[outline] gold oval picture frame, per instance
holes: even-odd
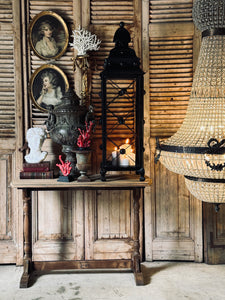
[[[29,90],[30,96],[35,106],[42,111],[47,112],[56,105],[63,103],[61,99],[69,87],[69,83],[67,78],[64,72],[58,67],[50,64],[46,64],[35,70],[36,71],[32,74],[29,86]]]
[[[29,26],[29,42],[32,49],[37,56],[42,59],[47,60],[57,59],[63,55],[66,50],[68,46],[69,38],[69,34],[67,26],[63,18],[54,12],[50,11],[43,11],[36,15],[31,22]]]

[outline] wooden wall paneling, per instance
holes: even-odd
[[[2,184],[0,205],[1,221],[2,229],[6,232],[1,235],[0,248],[0,263],[16,263],[21,255],[20,236],[17,230],[18,219],[23,216],[18,211],[17,199],[18,194],[9,187],[12,177],[16,177],[18,168],[20,167],[21,157],[17,152],[18,146],[22,139],[22,126],[19,124],[23,117],[22,110],[22,85],[21,78],[18,74],[21,70],[21,38],[20,31],[21,27],[20,16],[20,1],[15,1],[7,0],[0,3],[0,79],[0,128],[0,152],[2,168],[1,169],[1,182]]]
[[[33,204],[33,224],[34,228],[33,245],[33,254],[34,260],[40,261],[43,260],[78,260],[84,258],[84,216],[83,212],[84,200],[82,191],[72,192],[74,191],[42,191],[44,192],[35,193]]]
[[[205,203],[203,204],[204,232],[204,261],[209,264],[224,264],[225,262],[225,221],[224,223],[225,217],[225,205],[220,205],[220,211],[216,213],[214,204]]]
[[[23,63],[24,55],[22,55],[25,48],[23,44],[24,40],[22,32],[24,33],[24,22],[21,22],[21,17],[24,11],[23,8],[23,0],[19,1],[13,1],[13,21],[14,43],[14,55],[15,77],[15,115],[16,133],[15,150],[12,157],[12,178],[18,178],[21,168],[23,161],[23,154],[17,150],[24,144],[24,126],[26,129],[27,123],[27,119],[25,116],[27,112],[26,106],[24,106],[24,100],[27,94],[24,90],[24,80],[21,79],[27,75],[23,67]],[[23,215],[23,209],[22,192],[17,190],[13,190],[12,193],[13,197],[12,202],[14,206],[14,223],[16,234],[16,249],[17,251],[16,264],[20,265],[22,264],[23,250],[23,231],[22,227]]]
[[[95,219],[96,213],[96,192],[94,191],[86,191],[85,194],[85,205],[84,212],[85,232],[85,240],[84,244],[85,254],[85,259],[89,260],[93,260],[94,258],[94,251],[93,244],[96,239],[96,237],[97,231],[96,233],[97,220]]]
[[[123,21],[127,24],[133,24],[134,20],[134,5],[136,5],[132,2],[138,2],[135,0],[136,1],[131,0],[123,1],[116,1],[94,0],[90,0],[91,6],[91,23],[95,25],[103,24],[108,25],[115,24],[119,24],[121,20],[122,21]]]
[[[192,224],[191,228],[192,232],[189,234],[193,237],[194,245],[195,252],[194,253],[195,258],[194,259],[195,262],[201,262],[204,260],[203,251],[204,242],[203,239],[203,230],[202,226],[203,222],[203,216],[202,202],[198,200],[192,195],[190,194],[191,207],[190,214],[192,217],[192,221],[191,219]]]
[[[192,84],[193,72],[193,51],[194,29],[191,15],[192,5],[192,1],[187,0],[181,1],[172,0],[168,2],[154,0],[149,2],[149,84],[150,148],[150,176],[153,180],[153,183],[150,195],[150,202],[145,198],[145,208],[147,208],[145,219],[148,213],[151,221],[146,221],[146,260],[166,259],[179,260],[189,260],[202,261],[202,228],[201,223],[202,219],[201,215],[202,209],[200,203],[190,195],[185,186],[183,177],[170,172],[159,163],[156,166],[154,162],[155,146],[155,142],[154,137],[167,138],[176,132],[180,126],[185,116]]]
[[[12,193],[12,189],[9,187],[11,179],[12,173],[12,154],[0,154],[0,167],[1,171],[0,176],[0,255],[1,253],[0,263],[16,263],[17,257],[17,241],[16,228],[17,212],[15,202]]]
[[[86,241],[85,254],[85,259],[130,259],[133,246],[132,238],[133,234],[132,223],[133,215],[131,212],[132,205],[131,200],[132,196],[130,191],[106,190],[100,190],[96,192],[96,200],[93,202],[93,196],[89,191],[89,195],[85,199],[85,223],[86,221],[85,230],[85,237]]]
[[[191,89],[193,76],[193,66],[192,62],[193,52],[193,34],[189,36],[180,36],[180,31],[177,36],[164,37],[160,36],[158,37],[152,36],[150,31],[150,100],[150,111],[151,137],[156,136],[170,136],[176,132],[182,123],[185,116]]]
[[[198,262],[202,262],[202,251],[203,247],[202,240],[202,229],[201,202],[195,199],[188,191],[185,185],[183,176],[170,172],[161,163],[154,164],[155,141],[151,138],[151,165],[153,166],[151,169],[151,177],[154,181],[152,186],[151,199],[151,207],[149,211],[151,212],[151,218],[149,243],[150,249],[148,249],[147,260],[193,260]]]
[[[151,178],[155,179],[152,186],[151,199],[151,206],[150,210],[151,214],[151,219],[149,243],[151,247],[148,251],[147,260],[193,260],[198,262],[202,262],[202,251],[203,247],[202,240],[202,215],[201,217],[202,207],[201,202],[195,199],[188,191],[185,185],[183,176],[171,172],[159,163],[154,166],[154,154],[155,144],[154,139],[151,139],[151,155],[152,153],[151,163],[153,167],[151,170]]]

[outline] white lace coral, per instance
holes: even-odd
[[[73,36],[72,34],[73,39],[73,43],[70,43],[70,47],[71,46],[78,51],[77,55],[80,56],[86,55],[87,53],[87,51],[95,50],[95,51],[99,49],[101,41],[102,40],[99,40],[95,34],[93,34],[87,30],[84,29],[79,27],[78,30],[73,30]]]

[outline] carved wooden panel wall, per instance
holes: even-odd
[[[12,23],[13,19],[13,12],[12,1],[6,1],[0,3],[0,12],[1,10],[0,19],[1,24],[0,39],[0,71],[1,69],[0,78],[0,134],[0,138],[15,138],[15,80],[14,54],[14,45],[15,39],[14,39]]]
[[[0,2],[0,78],[0,164],[1,168],[0,181],[1,188],[0,207],[1,226],[0,231],[0,262],[22,262],[22,220],[21,195],[8,188],[12,176],[18,176],[22,163],[22,157],[17,150],[24,143],[23,136],[29,126],[42,126],[47,116],[35,108],[32,104],[27,91],[31,74],[40,66],[48,62],[40,59],[30,50],[27,35],[28,26],[32,18],[38,13],[44,10],[53,10],[64,18],[68,26],[70,35],[72,30],[80,25],[95,33],[102,41],[99,51],[91,53],[92,62],[90,84],[91,97],[96,110],[96,120],[101,117],[100,83],[99,74],[103,67],[104,60],[114,46],[113,37],[120,21],[124,21],[126,27],[131,33],[131,45],[141,59],[145,73],[145,163],[146,173],[153,178],[153,187],[145,191],[145,252],[147,260],[160,259],[202,260],[202,217],[201,203],[192,197],[186,189],[183,178],[169,172],[161,164],[155,165],[153,161],[155,149],[155,137],[166,138],[176,132],[184,118],[191,87],[197,45],[191,16],[192,0],[147,1],[129,0],[124,1],[88,0],[39,0],[19,1],[5,0]],[[131,200],[129,192],[118,193],[105,191],[93,192],[48,192],[36,193],[33,208],[37,212],[32,223],[36,230],[33,238],[35,259],[94,259],[115,257],[122,258],[129,257],[132,246],[132,214],[130,210]],[[223,209],[221,215],[214,216],[211,221],[209,210],[204,216],[210,227],[205,228],[205,240],[207,244],[221,246],[224,242]],[[69,46],[64,55],[54,63],[64,71],[71,85],[79,92],[81,84],[79,71],[73,72],[73,50]],[[101,159],[99,148],[101,141],[101,129],[98,124],[93,143],[93,172],[98,172]],[[43,145],[54,165],[61,150],[48,140]],[[213,243],[209,236],[213,230]],[[5,247],[6,243],[10,243],[10,247]],[[205,254],[210,252],[205,248]],[[20,233],[17,238],[15,232]],[[211,259],[215,262],[221,260]]]
[[[16,233],[16,222],[17,218],[15,213],[16,211],[16,202],[13,198],[12,189],[9,187],[11,179],[12,173],[12,155],[7,154],[2,156],[0,153],[0,171],[1,169],[0,176],[0,250],[1,258],[0,263],[15,263],[17,254]]]
[[[220,209],[217,213],[215,210],[215,205],[208,203],[204,203],[203,207],[204,215],[203,213],[204,219],[204,259],[206,263],[213,264],[224,264],[225,262],[225,206],[220,204]]]
[[[149,128],[150,134],[150,166],[149,168],[150,176],[153,180],[151,191],[146,197],[150,197],[149,201],[145,198],[146,204],[145,218],[151,215],[151,221],[146,223],[146,240],[146,257],[150,260],[189,260],[202,261],[202,256],[201,203],[197,200],[193,198],[185,187],[184,178],[169,171],[159,163],[156,166],[154,162],[155,144],[155,137],[164,138],[168,137],[175,133],[182,123],[185,116],[192,84],[193,72],[193,51],[194,29],[191,16],[192,6],[192,0],[179,1],[171,0],[166,2],[154,0],[149,2],[149,23],[147,24],[149,31],[149,69],[148,73],[149,83],[148,87],[150,124]]]
[[[18,194],[14,193],[15,191],[10,188],[10,183],[15,172],[17,164],[20,160],[15,150],[17,143],[16,136],[21,142],[21,132],[17,125],[18,118],[21,118],[21,108],[18,107],[21,105],[21,82],[18,78],[22,77],[17,73],[21,70],[21,60],[20,29],[20,19],[19,21],[20,10],[19,3],[10,0],[0,1],[0,171],[0,257],[0,263],[16,263],[17,255],[21,255],[19,248],[20,244],[17,239],[18,209],[17,198]]]
[[[130,259],[133,247],[132,236],[133,238],[132,221],[133,215],[131,212],[131,191],[105,191],[101,190],[97,192],[91,191],[62,192],[52,191],[34,193],[33,209],[34,213],[33,224],[35,233],[33,237],[33,253],[34,259],[39,261],[44,260],[82,260],[87,259],[91,260],[96,259],[112,259],[117,258]],[[141,233],[141,240],[143,238]]]
[[[148,246],[149,260],[187,260],[202,261],[202,214],[202,203],[191,196],[186,187],[183,176],[168,171],[163,165],[158,162],[156,165],[154,162],[154,155],[155,143],[154,139],[151,139],[151,177],[154,181],[151,191],[151,207],[149,213],[151,214],[150,237],[151,243],[149,242]]]

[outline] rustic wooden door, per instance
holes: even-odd
[[[16,126],[19,119],[22,120],[22,112],[21,108],[22,98],[22,85],[21,76],[18,77],[18,74],[21,70],[21,54],[20,17],[20,5],[19,1],[5,0],[7,1],[0,1],[0,263],[16,263],[18,255],[21,255],[20,246],[21,245],[17,235],[18,225],[18,219],[23,215],[19,213],[17,200],[19,196],[9,185],[14,175],[22,156],[17,153],[18,146],[22,141],[22,130]]]
[[[204,223],[204,262],[211,264],[224,264],[225,262],[225,204],[220,205],[220,210],[216,213],[214,204],[204,203],[203,207],[204,209],[203,219]]]
[[[146,260],[187,260],[202,261],[202,203],[192,197],[185,186],[184,178],[168,171],[163,165],[154,163],[155,145],[155,137],[166,138],[174,134],[180,126],[185,116],[192,84],[193,72],[193,62],[195,58],[193,54],[195,34],[192,19],[192,0],[177,1],[171,0],[166,2],[154,0],[145,3],[145,19],[143,15],[144,48],[148,48],[148,57],[145,49],[144,63],[146,74],[146,89],[149,103],[146,107],[146,118],[149,124],[148,141],[150,146],[148,150],[149,164],[146,168],[154,182],[151,189],[145,197]]]

